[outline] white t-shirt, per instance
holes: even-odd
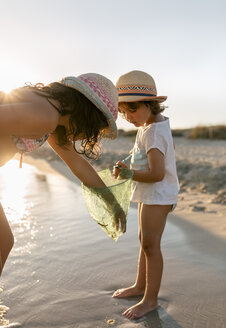
[[[165,175],[162,181],[151,183],[137,182],[133,182],[133,192],[131,197],[131,201],[136,202],[141,202],[145,204],[155,204],[162,205],[177,204],[179,185],[176,168],[174,145],[169,123],[169,119],[166,117],[164,121],[153,123],[145,127],[140,127],[138,130],[133,150],[131,161],[131,169],[138,170],[145,170],[149,169],[147,154],[152,148],[157,148],[162,152],[165,158]]]

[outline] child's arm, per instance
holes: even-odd
[[[164,178],[165,172],[165,165],[164,156],[162,152],[156,148],[152,148],[147,154],[149,166],[149,169],[145,170],[129,170],[133,172],[133,180],[139,182],[143,182],[152,183],[160,181]],[[120,172],[123,168],[127,168],[127,166],[121,162],[117,162],[117,164],[115,168],[114,169],[113,175],[117,178],[117,177],[120,173]],[[122,171],[121,177],[122,176],[123,172]],[[125,174],[126,176],[126,171]]]
[[[152,148],[147,154],[149,166],[149,170],[133,170],[134,173],[133,178],[134,181],[151,183],[156,182],[163,180],[165,173],[165,161],[164,156],[162,152],[156,148]]]

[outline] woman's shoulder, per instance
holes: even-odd
[[[41,97],[36,94],[32,88],[22,87],[20,88],[14,89],[10,92],[6,94],[4,94],[4,103],[14,103],[23,102],[25,103],[29,101],[30,102],[41,101]]]
[[[7,95],[4,100],[1,104],[0,120],[2,125],[1,128],[5,127],[4,128],[6,132],[12,135],[23,136],[27,136],[34,135],[41,136],[46,134],[55,130],[59,122],[59,114],[47,100],[46,98],[39,95],[35,93],[29,88],[20,88],[14,90]]]

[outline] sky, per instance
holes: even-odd
[[[188,128],[200,125],[207,125],[226,124],[226,21],[225,17],[226,9],[226,0],[220,0],[157,0],[18,0],[0,0],[0,89],[7,92],[16,87],[22,86],[27,82],[35,83],[40,82],[46,83],[57,81],[66,76],[77,76],[84,73],[93,72],[101,74],[107,77],[115,84],[119,76],[133,70],[142,70],[152,75],[156,83],[158,95],[168,96],[164,115],[169,117],[172,129],[183,128]],[[135,128],[130,124],[119,117],[117,124],[119,128],[128,129]]]

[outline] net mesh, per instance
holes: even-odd
[[[109,237],[115,241],[117,241],[118,237],[123,234],[123,233],[120,227],[117,231],[114,222],[115,224],[115,208],[112,203],[110,207],[106,199],[110,199],[110,197],[113,193],[116,201],[116,206],[120,205],[124,212],[127,220],[127,217],[130,203],[131,189],[131,185],[132,181],[131,177],[124,179],[115,179],[112,175],[110,169],[106,169],[104,170],[97,172],[107,187],[103,188],[92,188],[88,187],[83,184],[82,185],[83,194],[86,206],[91,216]]]

